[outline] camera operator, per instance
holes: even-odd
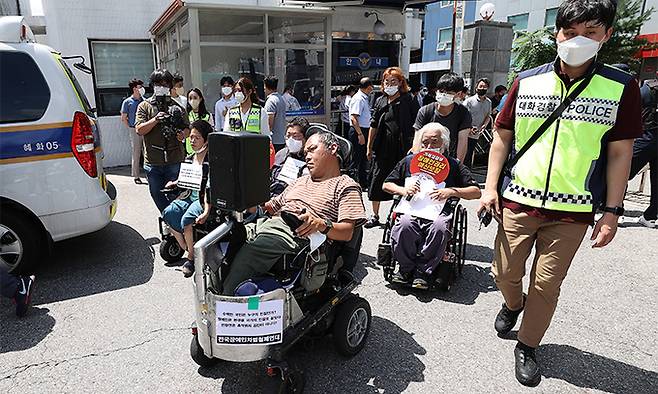
[[[151,196],[159,211],[162,212],[169,202],[165,194],[161,191],[169,181],[177,180],[181,162],[185,159],[185,150],[182,142],[189,134],[189,125],[185,109],[170,97],[170,90],[173,86],[173,76],[168,70],[158,69],[151,74],[150,81],[155,93],[149,99],[145,100],[138,106],[135,125],[137,133],[144,136],[144,164]]]

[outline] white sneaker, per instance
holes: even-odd
[[[638,223],[646,227],[651,228],[655,228],[656,226],[656,220],[648,220],[642,215],[641,215],[638,221]]]

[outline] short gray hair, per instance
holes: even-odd
[[[316,132],[312,126],[309,130],[310,132],[308,136],[307,135],[307,140],[313,136],[317,135],[320,142],[327,148],[335,144],[337,147],[337,156],[341,164],[344,160],[340,142],[338,138],[333,132],[326,130],[318,128]]]
[[[412,151],[416,153],[421,150],[421,144],[423,135],[427,132],[432,131],[438,131],[441,137],[442,141],[442,149],[444,152],[449,149],[450,143],[450,132],[446,127],[439,123],[435,122],[432,122],[427,124],[420,129],[416,131],[413,144]]]

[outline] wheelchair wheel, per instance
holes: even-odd
[[[211,358],[207,357],[204,353],[198,341],[197,335],[193,335],[192,340],[190,346],[190,354],[192,359],[200,366],[205,367],[209,367],[217,363],[219,359]]]
[[[336,315],[333,327],[333,338],[336,349],[342,356],[351,357],[360,352],[365,345],[369,332],[372,318],[370,305],[366,300],[358,296],[354,296],[349,298],[337,307]]]
[[[172,236],[168,236],[163,239],[160,245],[159,250],[160,256],[167,262],[175,262],[181,259],[185,251],[180,246],[177,240]]]
[[[462,275],[467,243],[467,213],[465,208],[460,203],[455,209],[453,217],[453,221],[452,225],[453,233],[450,245],[451,246],[450,251],[455,254],[452,279]]]

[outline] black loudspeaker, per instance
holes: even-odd
[[[208,150],[210,175],[210,196],[214,207],[226,210],[241,211],[268,202],[270,195],[270,165],[270,138],[260,134],[244,132],[240,133],[231,132],[223,133],[214,132],[209,134]]]

